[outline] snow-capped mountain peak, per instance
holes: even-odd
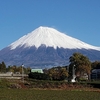
[[[11,49],[11,50],[16,48],[20,46],[21,48],[21,46],[28,47],[35,46],[37,48],[42,45],[45,45],[47,47],[54,47],[56,49],[57,47],[62,48],[77,49],[83,49],[81,48],[86,49],[91,49],[100,50],[100,48],[98,47],[93,46],[83,42],[79,40],[69,36],[61,32],[60,32],[53,28],[45,27],[40,26],[40,27],[36,29],[30,33],[29,33],[26,35],[25,35],[16,41],[9,45]]]

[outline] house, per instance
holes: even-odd
[[[91,79],[100,79],[100,69],[93,69],[91,73]]]
[[[31,69],[31,72],[43,73],[43,70],[41,69]]]

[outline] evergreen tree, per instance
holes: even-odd
[[[6,66],[4,62],[3,61],[0,65],[0,71],[1,73],[4,72],[2,73],[6,72]]]

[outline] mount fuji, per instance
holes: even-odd
[[[75,38],[69,36],[61,32],[60,32],[53,28],[48,27],[44,27],[40,26],[40,27],[18,39],[18,40],[14,42],[0,51],[0,61],[4,61],[7,65],[21,65],[22,63],[26,66],[29,66],[35,68],[43,68],[57,66],[67,65],[69,61],[69,57],[75,52],[79,52],[87,56],[91,61],[100,60],[100,47],[93,46],[79,40]]]

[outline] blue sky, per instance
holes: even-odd
[[[78,39],[89,44],[100,47],[100,4],[100,0],[0,0],[0,49],[2,49],[18,39],[24,35],[32,31],[40,26],[45,26],[52,27],[58,30],[59,31],[66,33],[68,35]]]

